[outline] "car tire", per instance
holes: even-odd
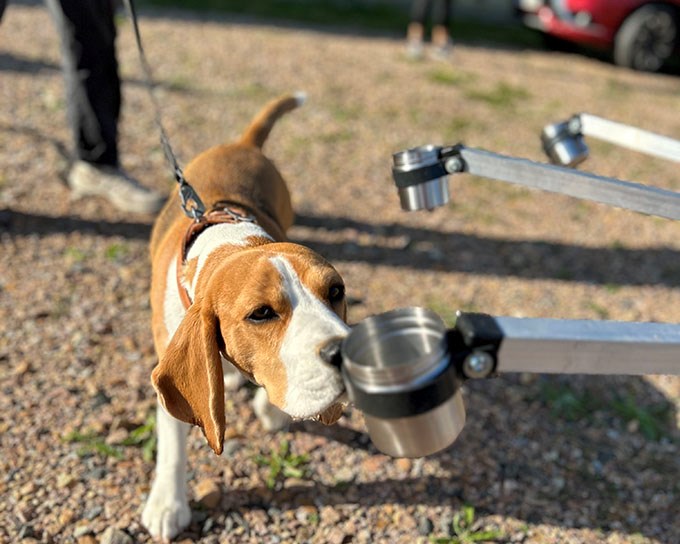
[[[661,5],[647,5],[635,11],[625,19],[615,37],[614,50],[614,62],[618,65],[623,66],[637,70],[653,72],[659,71],[672,55],[678,44],[678,20],[677,13],[671,8]]]

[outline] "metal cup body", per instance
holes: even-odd
[[[448,182],[448,177],[444,175],[429,179],[425,178],[407,186],[398,186],[398,192],[402,209],[406,211],[416,211],[424,209],[430,210],[444,205],[450,201],[450,196]],[[425,145],[397,153],[393,155],[393,168],[396,173],[411,173],[420,171],[424,168],[431,166],[438,165],[440,161],[439,154],[440,146]]]
[[[375,446],[384,453],[397,457],[420,457],[437,452],[453,443],[464,426],[465,410],[454,372],[450,364],[445,336],[447,331],[440,318],[434,313],[422,308],[404,308],[369,318],[358,324],[342,343],[343,373],[350,399],[364,414],[368,432]]]
[[[552,162],[559,165],[573,167],[584,161],[588,156],[589,152],[582,135],[571,130],[569,121],[547,125],[543,130],[541,137],[544,150]]]
[[[439,177],[417,185],[413,185],[406,187],[400,187],[398,190],[401,208],[406,211],[432,210],[447,204],[450,200],[449,186],[447,177]]]

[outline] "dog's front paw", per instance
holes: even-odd
[[[269,432],[277,431],[283,429],[289,425],[291,421],[291,417],[287,414],[270,403],[266,391],[260,387],[256,393],[252,403],[253,409],[256,415],[260,421],[264,429]]]
[[[191,523],[191,512],[185,490],[181,489],[170,489],[171,486],[158,485],[159,480],[157,478],[145,506],[142,515],[142,522],[144,526],[154,538],[158,538],[165,542],[171,540]]]

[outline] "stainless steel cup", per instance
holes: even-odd
[[[584,141],[583,137],[578,128],[572,126],[572,120],[566,122],[550,124],[544,127],[541,136],[543,147],[551,162],[564,166],[574,167],[584,161],[588,156],[588,148]]]
[[[398,184],[398,192],[402,209],[406,211],[415,211],[424,209],[431,210],[449,202],[450,198],[447,174],[440,165],[439,152],[441,148],[437,146],[427,145],[399,152],[393,155],[393,171],[399,175],[406,176],[410,173],[419,173],[425,171],[425,179],[416,179],[412,182]],[[434,177],[427,178],[427,167],[431,167]]]
[[[465,411],[455,371],[449,360],[445,326],[437,314],[422,308],[403,308],[369,318],[359,323],[342,343],[343,375],[350,399],[364,413],[367,430],[375,446],[384,453],[396,457],[421,457],[441,450],[452,444],[464,426]]]

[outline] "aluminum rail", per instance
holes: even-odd
[[[446,170],[451,173],[464,171],[477,176],[485,177],[529,187],[576,197],[638,212],[676,220],[680,219],[680,194],[664,189],[573,170],[568,168],[506,156],[478,149],[458,146],[458,157],[447,159]],[[462,164],[455,163],[462,158]]]
[[[640,152],[680,163],[680,141],[632,126],[612,121],[587,113],[582,113],[577,116],[580,120],[582,135],[589,136]]]
[[[497,354],[496,372],[519,372],[573,374],[638,375],[661,374],[680,375],[680,328],[679,324],[527,318],[495,317],[495,322],[503,336]]]

